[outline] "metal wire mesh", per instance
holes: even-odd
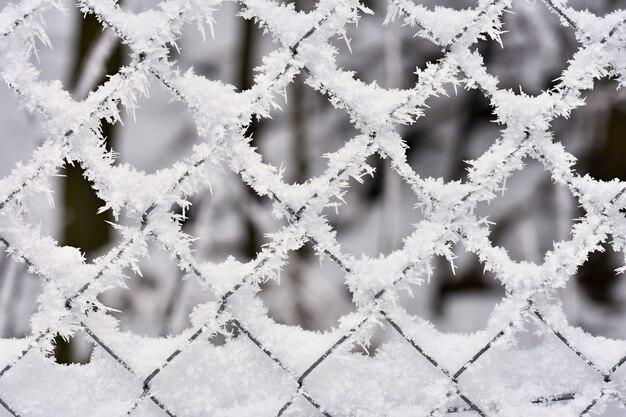
[[[5,81],[29,108],[47,121],[45,142],[29,163],[19,167],[0,183],[0,241],[11,256],[24,262],[45,282],[41,321],[35,323],[33,335],[16,344],[0,372],[0,379],[8,378],[29,355],[42,355],[57,333],[83,331],[133,379],[140,392],[109,415],[132,415],[146,402],[152,402],[168,416],[195,415],[180,406],[191,399],[174,400],[153,384],[196,345],[229,327],[248,338],[264,356],[289,377],[293,392],[269,416],[302,411],[294,405],[302,397],[322,415],[350,415],[315,395],[306,384],[336,352],[354,342],[362,331],[385,323],[445,378],[444,395],[433,391],[426,415],[457,413],[500,415],[497,403],[476,396],[463,378],[498,344],[511,339],[530,320],[548,330],[601,379],[589,382],[586,392],[547,392],[529,400],[527,404],[548,409],[557,403],[576,402],[576,415],[586,415],[610,398],[626,405],[626,398],[612,380],[626,360],[626,350],[614,362],[601,364],[586,348],[598,339],[577,333],[562,320],[559,305],[551,295],[609,235],[619,236],[625,221],[620,211],[626,204],[624,183],[604,183],[574,173],[570,157],[550,135],[550,122],[579,105],[581,91],[592,87],[594,78],[622,74],[612,51],[623,51],[626,14],[619,12],[607,17],[602,34],[580,26],[579,15],[560,2],[543,1],[562,23],[576,29],[580,47],[557,86],[539,96],[529,97],[497,89],[471,46],[485,34],[497,39],[503,15],[511,1],[500,0],[480,1],[469,21],[451,22],[447,35],[423,16],[430,12],[408,1],[391,1],[392,11],[418,27],[419,33],[444,48],[445,56],[422,72],[414,89],[393,92],[352,79],[342,85],[343,75],[319,48],[362,11],[356,1],[323,1],[307,15],[267,1],[241,1],[249,17],[254,17],[282,45],[249,91],[228,93],[237,107],[215,114],[217,108],[203,101],[222,88],[192,75],[179,73],[168,60],[168,46],[188,20],[203,19],[218,2],[164,1],[165,6],[149,15],[124,11],[112,1],[80,0],[79,5],[111,29],[132,49],[133,62],[81,103],[60,95],[57,87],[9,70],[20,65],[33,37],[43,35],[37,19],[55,1],[27,1],[5,8],[1,13]],[[332,334],[333,339],[306,367],[293,366],[272,340],[241,317],[241,307],[231,307],[232,299],[277,270],[287,253],[308,241],[358,282],[353,288],[358,311]],[[104,313],[95,297],[144,251],[148,240],[166,247],[184,271],[191,273],[215,292],[216,300],[194,317],[193,326],[155,365],[139,371],[110,340],[111,332],[100,327]],[[420,338],[411,319],[394,304],[400,283],[423,275],[432,256],[447,253],[451,243],[461,242],[505,283],[507,294],[500,307],[502,318],[491,323],[487,340],[456,368],[437,360],[431,345]],[[194,260],[186,237],[170,211],[172,203],[206,187],[206,169],[223,162],[259,193],[268,197],[289,222],[258,255],[253,262],[240,268],[228,285],[215,283],[217,267]],[[147,76],[154,76],[190,109],[206,142],[164,175],[157,198],[150,188],[139,198],[115,186],[116,168],[98,144],[100,119],[116,119],[118,103],[131,107]],[[302,70],[315,86],[322,88],[336,106],[346,110],[360,133],[332,157],[326,172],[302,185],[286,185],[273,168],[265,164],[245,138],[245,129],[255,115],[266,116],[272,100]],[[477,203],[490,199],[525,156],[540,160],[556,181],[566,184],[588,213],[574,229],[571,240],[557,245],[542,265],[514,262],[488,242],[488,225],[473,214]],[[443,86],[457,81],[475,85],[491,100],[499,120],[505,125],[500,139],[480,158],[473,162],[467,183],[420,178],[407,163],[396,124],[414,121],[430,96],[444,92]],[[136,227],[122,229],[124,240],[91,265],[75,258],[59,260],[40,252],[53,246],[16,215],[14,206],[23,194],[36,190],[42,178],[53,174],[70,157],[82,164],[100,195],[115,213],[124,208],[136,221]],[[342,252],[321,211],[346,184],[347,178],[367,172],[366,158],[376,153],[390,160],[394,170],[413,188],[426,214],[400,252],[374,260],[357,259]],[[0,388],[0,405],[13,416],[39,415],[18,398],[21,385]],[[385,275],[373,281],[369,269]],[[520,413],[534,416],[534,407]],[[205,375],[209,379],[221,379],[223,375]]]

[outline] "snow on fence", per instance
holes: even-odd
[[[485,416],[582,416],[601,412],[611,403],[626,404],[626,342],[591,336],[567,323],[556,292],[610,235],[615,250],[626,250],[626,186],[620,181],[602,182],[573,172],[574,159],[551,135],[550,122],[585,104],[581,92],[592,89],[595,79],[613,77],[623,84],[626,65],[626,10],[600,16],[567,7],[565,0],[543,0],[564,25],[574,27],[579,47],[555,87],[534,97],[499,88],[473,45],[484,37],[499,42],[502,18],[512,0],[480,0],[474,9],[426,8],[410,0],[390,0],[387,21],[401,19],[446,52],[443,58],[418,71],[418,83],[409,90],[386,89],[362,82],[335,65],[336,50],[328,42],[369,10],[354,0],[321,0],[309,14],[270,0],[242,0],[244,18],[253,19],[273,36],[280,47],[266,56],[251,89],[244,91],[188,72],[182,73],[168,59],[168,49],[189,21],[210,31],[219,0],[165,0],[153,9],[137,14],[123,9],[112,0],[80,0],[79,6],[113,31],[132,50],[132,62],[82,101],[76,101],[56,82],[42,82],[31,60],[37,38],[46,42],[42,13],[61,4],[54,0],[24,0],[0,11],[0,72],[26,109],[45,121],[45,139],[29,160],[0,181],[0,240],[11,257],[25,263],[44,283],[29,338],[0,340],[0,414],[18,416],[278,416],[285,415],[378,416],[476,415]],[[244,133],[254,117],[267,117],[277,98],[298,72],[306,72],[308,85],[324,93],[337,110],[347,112],[360,134],[347,140],[340,150],[328,156],[327,171],[303,184],[285,184],[278,169],[263,162]],[[272,200],[275,214],[288,220],[252,262],[198,262],[171,206],[208,187],[209,172],[218,166],[229,167],[258,193]],[[489,241],[489,223],[474,214],[477,203],[494,200],[508,177],[523,167],[523,158],[540,160],[555,181],[568,187],[587,213],[573,228],[570,241],[556,243],[542,264],[515,261]],[[471,162],[467,182],[451,182],[418,176],[408,164],[397,125],[416,122],[430,97],[443,94],[449,86],[480,89],[492,103],[502,134],[483,155]],[[365,159],[375,153],[386,159],[417,195],[424,215],[400,250],[374,259],[342,253],[334,232],[320,211],[341,199],[350,178],[373,173]],[[168,250],[181,269],[211,290],[216,298],[193,309],[190,329],[169,338],[149,338],[122,331],[96,297],[107,288],[124,285],[121,271],[147,255],[148,241]],[[115,160],[103,145],[100,120],[119,121],[119,106],[132,110],[153,76],[189,107],[203,141],[188,158],[149,176]],[[427,284],[433,255],[442,255],[453,261],[452,245],[462,243],[506,286],[506,296],[493,312],[486,329],[470,335],[441,333],[423,318],[411,316],[395,302],[409,284]],[[48,180],[66,163],[80,163],[107,210],[134,218],[135,226],[115,225],[122,237],[118,245],[92,263],[86,263],[77,248],[62,247],[23,219],[21,203],[28,195],[50,191]],[[324,334],[273,323],[257,295],[260,282],[276,278],[289,253],[307,242],[343,268],[357,311],[341,318],[337,328]],[[68,336],[83,331],[97,346],[88,365],[60,366],[48,357],[55,334]],[[393,333],[372,358],[353,351],[354,344],[365,344],[380,325]],[[88,76],[98,79],[98,65],[88,65]],[[540,335],[527,344],[527,334]],[[219,333],[226,341],[216,344]]]

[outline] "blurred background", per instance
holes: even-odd
[[[335,151],[357,133],[344,112],[333,109],[326,98],[305,84],[305,76],[298,76],[287,90],[288,101],[269,118],[250,125],[249,134],[265,161],[285,168],[285,180],[299,183],[324,171],[326,153]],[[528,159],[526,168],[507,180],[507,192],[492,204],[479,207],[479,214],[492,220],[492,243],[506,248],[513,259],[541,262],[555,241],[568,239],[573,222],[584,214],[567,189],[555,184],[539,162]],[[407,146],[408,160],[419,175],[464,180],[468,161],[479,156],[500,136],[488,101],[477,90],[461,90],[429,101],[425,116],[412,126],[399,127]],[[516,0],[504,19],[503,49],[496,42],[480,41],[476,46],[483,56],[489,72],[500,77],[500,86],[535,94],[552,87],[577,47],[573,29],[562,27],[541,1]],[[266,235],[285,224],[272,218],[270,200],[256,196],[235,174],[215,170],[212,181],[213,194],[207,192],[191,197],[192,204],[182,229],[196,238],[196,258],[220,262],[232,255],[241,262],[251,260],[267,240]],[[361,184],[353,180],[345,198],[348,204],[325,213],[336,231],[344,253],[375,255],[396,251],[421,217],[415,196],[384,159],[371,157],[376,174]],[[142,278],[129,271],[128,289],[114,289],[101,295],[101,301],[115,310],[121,329],[153,337],[177,333],[189,326],[188,315],[193,306],[209,298],[192,279],[186,280],[167,254],[152,247],[150,257],[141,263]],[[386,87],[409,88],[416,84],[415,69],[443,56],[439,47],[414,35],[416,30],[396,22],[383,26],[387,4],[385,0],[368,0],[363,2],[376,13],[348,29],[352,53],[343,39],[334,39],[341,68],[354,71],[359,79]],[[260,295],[275,321],[319,331],[331,329],[342,315],[355,310],[341,269],[328,259],[320,260],[309,244],[293,254],[278,283],[268,282]],[[124,124],[103,124],[108,146],[118,153],[118,161],[152,173],[189,154],[198,139],[194,125],[183,104],[172,101],[171,95],[155,80],[151,81],[149,97],[140,100],[135,119],[125,113]],[[401,301],[409,311],[427,317],[441,331],[472,332],[483,328],[494,306],[503,298],[504,289],[471,254],[457,247],[456,275],[445,259],[437,260],[433,278]],[[577,171],[599,179],[626,178],[626,96],[612,79],[602,79],[586,94],[587,105],[573,112],[570,119],[553,122],[554,135],[578,160]],[[194,23],[187,26],[171,56],[182,70],[194,67],[195,73],[248,89],[263,55],[279,47],[253,23],[238,16],[240,6],[226,1],[216,13],[215,37],[204,42]],[[96,214],[101,204],[78,166],[67,166],[55,180],[54,210],[43,196],[22,201],[25,218],[64,245],[79,247],[90,261],[113,247],[117,240],[109,213]],[[53,51],[40,44],[37,63],[43,79],[58,79],[79,100],[98,85],[85,85],[84,64],[95,54],[102,57],[103,75],[114,73],[127,62],[127,51],[109,31],[104,31],[91,15],[85,18],[69,0],[65,14],[57,10],[45,16]],[[594,253],[560,295],[570,322],[593,334],[626,339],[626,280],[614,271],[624,263],[608,244],[605,251]],[[40,280],[7,256],[0,258],[0,338],[21,337],[30,333],[29,316],[37,307]],[[0,175],[7,175],[18,161],[25,161],[43,138],[36,119],[21,108],[4,83],[0,85],[1,127]],[[88,362],[90,346],[79,340],[58,341],[56,360],[61,363]],[[626,6],[626,0],[570,0],[569,5],[601,14]],[[458,8],[476,6],[476,0],[425,0],[420,3]],[[138,12],[155,6],[156,1],[122,0],[122,7]],[[295,0],[295,7],[305,11],[315,6],[313,0]]]

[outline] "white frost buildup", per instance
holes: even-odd
[[[322,0],[308,14],[275,0],[241,0],[241,16],[264,28],[276,42],[276,50],[264,58],[253,87],[246,91],[178,68],[167,55],[187,22],[213,34],[214,14],[221,1],[167,0],[142,13],[133,13],[112,0],[79,0],[80,11],[92,14],[132,50],[132,62],[81,101],[77,101],[57,82],[42,82],[32,59],[37,38],[48,45],[41,14],[62,2],[51,0],[23,0],[0,10],[0,75],[28,112],[43,120],[42,145],[0,181],[0,242],[15,261],[25,263],[43,282],[29,338],[0,340],[0,414],[29,417],[94,416],[271,416],[276,415],[423,416],[455,411],[484,416],[572,416],[602,408],[607,400],[626,401],[624,383],[616,380],[626,355],[626,342],[593,337],[567,323],[556,293],[610,234],[616,250],[626,252],[625,185],[618,181],[603,183],[573,171],[575,160],[550,134],[550,122],[584,104],[582,92],[593,87],[594,80],[610,75],[625,82],[626,11],[600,16],[568,8],[565,1],[544,0],[564,25],[574,25],[579,47],[555,87],[536,96],[501,89],[475,47],[477,40],[501,41],[502,19],[512,0],[481,0],[471,9],[428,8],[411,0],[390,0],[386,23],[398,18],[445,51],[443,58],[415,71],[419,81],[411,90],[385,89],[337,66],[337,49],[329,42],[370,11],[356,0]],[[301,184],[286,184],[281,169],[265,163],[244,132],[251,121],[279,108],[276,100],[298,73],[305,72],[307,85],[326,95],[338,112],[346,112],[359,133],[327,158],[326,172]],[[476,217],[476,205],[499,198],[506,181],[529,157],[541,162],[554,181],[567,187],[587,212],[566,241],[556,243],[541,264],[513,261],[505,249],[491,245],[489,220]],[[408,164],[398,124],[418,123],[430,98],[446,94],[447,87],[479,89],[490,101],[502,134],[485,153],[469,163],[468,181],[462,183],[420,177]],[[188,208],[190,196],[212,188],[212,174],[229,168],[259,194],[273,201],[273,214],[287,222],[249,263],[230,257],[222,262],[198,262],[189,243],[196,237],[185,234],[172,205]],[[374,153],[386,159],[416,195],[424,215],[398,251],[377,257],[345,255],[322,211],[342,205],[350,179],[376,174],[365,160]],[[124,270],[139,270],[139,260],[149,255],[149,242],[168,252],[188,279],[197,280],[214,298],[194,308],[190,327],[177,336],[157,338],[127,333],[97,297],[107,289],[127,286]],[[430,282],[433,256],[443,256],[454,267],[453,244],[475,253],[486,270],[492,271],[507,291],[485,329],[471,334],[443,334],[423,318],[411,316],[396,303],[405,290]],[[60,246],[27,221],[20,207],[26,196],[51,192],[49,180],[65,164],[80,164],[104,205],[100,210],[128,216],[132,223],[114,225],[121,237],[118,244],[92,263],[87,263],[78,249]],[[179,101],[186,105],[202,141],[183,159],[150,175],[122,162],[104,146],[99,120],[120,121],[121,107],[132,113],[148,92],[148,79],[155,78]],[[319,255],[341,266],[356,310],[342,318],[331,332],[314,332],[273,322],[258,295],[262,282],[278,280],[290,254],[309,241]],[[89,365],[56,365],[49,356],[55,334],[70,337],[80,331],[95,348]],[[371,348],[372,334],[383,328],[392,335],[380,348]],[[373,356],[362,355],[354,346],[370,348]]]

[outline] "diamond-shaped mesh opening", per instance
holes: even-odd
[[[457,161],[449,164],[454,168],[450,168],[450,179],[468,182],[469,162],[478,158],[491,147],[498,136],[502,134],[498,126],[491,122],[488,115],[488,107],[484,105],[482,93],[476,92],[469,101],[470,106],[476,106],[475,112],[476,118],[472,123],[468,118],[465,126],[459,129],[464,129],[466,125],[470,133],[463,145],[458,146],[457,155],[464,158],[462,162]]]
[[[149,336],[153,337],[175,335],[179,334],[190,326],[190,314],[195,306],[213,299],[212,295],[194,278],[186,277],[169,253],[151,244],[149,248],[149,256],[139,261],[137,272],[128,267],[124,271],[128,288],[113,288],[101,293],[98,297],[99,301],[110,309],[109,314],[119,321],[120,330],[124,332],[129,331],[137,335]]]
[[[549,10],[543,2],[538,1],[530,2],[523,0],[514,0],[509,11],[512,13],[504,13],[503,28],[505,32],[501,35],[502,45],[491,39],[479,41],[475,47],[483,57],[488,72],[498,78],[499,89],[511,89],[516,92],[522,91],[527,94],[536,95],[555,86],[564,69],[568,67],[568,61],[576,51],[576,40],[573,28],[561,26],[558,16]]]
[[[603,78],[595,81],[593,89],[582,92],[586,105],[574,109],[568,118],[558,117],[551,123],[555,136],[563,145],[566,151],[578,157],[577,171],[582,174],[588,173],[597,179],[608,180],[617,177],[621,179],[626,178],[620,166],[613,161],[622,153],[621,144],[618,138],[622,136],[625,129],[623,120],[626,112],[626,90],[620,88],[617,80],[609,78]]]
[[[279,281],[269,280],[262,285],[260,296],[268,309],[269,316],[279,324],[297,325],[307,330],[321,331],[330,330],[337,327],[339,319],[355,310],[351,294],[345,282],[345,272],[331,259],[327,256],[316,254],[314,249],[309,242],[299,249],[290,252],[287,262],[279,276]]]
[[[68,87],[68,82],[67,75],[73,62],[64,58],[72,56],[73,47],[72,36],[72,30],[79,23],[78,19],[74,19],[62,11],[54,8],[43,13],[47,28],[46,32],[50,42],[49,46],[42,42],[42,39],[36,38],[35,43],[35,49],[30,57],[30,61],[40,72],[39,76],[42,80],[60,82]]]
[[[377,153],[366,160],[367,164],[374,169],[372,175],[364,175],[358,179],[351,177],[341,200],[323,210],[337,234],[337,238],[343,251],[358,256],[366,255],[375,257],[379,254],[388,254],[402,247],[404,239],[412,233],[417,222],[423,219],[422,211],[416,207],[418,201],[414,192],[404,179],[393,168],[389,159],[383,159]]]
[[[429,40],[416,35],[417,28],[404,24],[403,19],[398,17],[392,21],[386,22],[388,4],[381,1],[372,1],[370,7],[373,13],[361,15],[357,25],[347,25],[345,36],[337,36],[331,39],[331,43],[337,50],[337,66],[346,71],[353,71],[356,78],[366,83],[374,83],[385,88],[413,88],[418,79],[415,74],[416,68],[422,69],[426,67],[427,63],[434,63],[444,56],[442,47]],[[369,33],[367,37],[358,36],[364,32]]]
[[[131,112],[122,110],[122,124],[116,124],[114,128],[114,142],[109,137],[109,144],[118,154],[117,163],[128,163],[138,170],[148,173],[153,173],[159,169],[168,168],[176,162],[189,155],[193,146],[199,142],[196,125],[185,103],[173,99],[172,92],[154,77],[150,77],[148,86],[149,92],[149,97],[140,97],[137,102],[138,108]],[[150,142],[150,146],[145,145]]]
[[[84,15],[75,8],[66,5],[67,9],[59,8],[50,8],[42,13],[46,23],[47,39],[35,38],[34,49],[30,55],[29,61],[39,72],[39,78],[44,81],[59,83],[77,100],[83,99],[109,76],[115,74],[125,62],[125,49],[121,44],[119,40],[110,29],[103,30],[101,23],[92,15]]]
[[[83,168],[77,164],[67,164],[58,172],[62,180],[59,185],[59,210],[60,223],[56,229],[56,238],[61,244],[78,248],[89,262],[104,254],[115,246],[120,239],[119,235],[112,224],[113,218],[109,211],[100,212],[105,203],[96,193],[91,182],[86,178]]]
[[[410,284],[403,292],[399,303],[409,314],[430,320],[437,329],[442,332],[459,333],[471,333],[485,329],[489,319],[496,306],[502,299],[504,295],[504,288],[500,281],[490,272],[485,270],[485,266],[480,262],[475,254],[463,251],[462,247],[456,247],[455,254],[454,266],[442,256],[435,256],[431,261],[434,273],[420,285]]]
[[[623,254],[615,252],[611,244],[604,243],[601,250],[592,252],[584,264],[579,267],[575,276],[571,277],[566,286],[561,291],[560,298],[563,303],[563,308],[570,324],[581,328],[592,335],[609,337],[623,340],[626,339],[626,328],[623,323],[624,311],[626,307],[626,284],[623,273],[619,273],[615,271],[623,265]]]
[[[209,27],[204,28],[204,36],[198,29],[197,22],[191,22],[182,26],[182,35],[176,42],[177,48],[171,46],[170,51],[171,59],[176,62],[183,73],[192,67],[195,74],[204,76],[212,80],[220,80],[225,83],[233,85],[240,91],[249,89],[254,84],[255,69],[261,64],[264,56],[277,49],[278,45],[272,38],[260,28],[258,23],[245,19],[239,15],[241,10],[240,5],[235,2],[224,2],[217,7],[213,14],[214,20],[213,30]]]
[[[610,79],[601,79],[596,82],[593,90],[583,93],[587,105],[574,110],[570,118],[566,120],[561,118],[554,121],[555,137],[562,142],[566,150],[576,156],[579,160],[576,166],[577,170],[581,175],[588,174],[599,180],[609,181],[615,178],[622,180],[626,178],[626,170],[618,161],[620,157],[625,152],[621,139],[626,131],[626,95],[623,89],[618,89],[618,81]]]
[[[71,60],[64,64],[63,74],[58,77],[63,80],[66,88],[76,100],[84,100],[90,92],[94,91],[110,77],[118,72],[123,65],[127,64],[128,58],[128,49],[110,27],[103,30],[103,26],[93,14],[82,15],[77,9],[73,9],[71,14],[66,17],[66,21],[57,25],[67,31],[67,25],[72,29],[68,33],[74,35],[74,42],[62,42],[63,47],[74,47],[71,51],[60,51],[64,54],[57,57],[70,56]],[[58,53],[55,47],[54,53]]]
[[[448,84],[444,86],[446,93],[427,99],[424,117],[420,122],[405,127],[402,131],[402,137],[407,146],[406,154],[410,164],[414,171],[422,177],[440,177],[446,180],[466,180],[468,161],[481,156],[494,142],[495,138],[499,136],[499,128],[494,122],[493,108],[482,92],[472,89],[468,90]]]
[[[479,218],[486,217],[495,224],[490,226],[490,239],[494,245],[506,248],[511,259],[518,261],[531,261],[541,263],[547,251],[551,250],[554,242],[569,240],[572,223],[581,217],[581,211],[578,206],[578,201],[566,186],[554,182],[542,163],[530,158],[524,158],[523,169],[516,171],[505,181],[501,195],[493,201],[479,203],[476,212]]]
[[[239,176],[230,172],[222,172],[212,169],[210,181],[212,185],[210,190],[205,191],[191,198],[191,205],[185,212],[183,230],[197,239],[192,242],[195,257],[200,261],[223,262],[231,257],[244,263],[253,260],[261,250],[263,246],[271,241],[271,234],[279,231],[286,223],[285,218],[277,219],[273,216],[271,202],[268,197],[259,197],[253,189],[242,181]]]
[[[283,177],[285,182],[302,184],[311,178],[321,175],[327,168],[327,160],[322,156],[335,152],[353,137],[360,133],[350,121],[349,115],[343,110],[334,108],[329,100],[329,96],[315,90],[306,84],[308,76],[300,73],[286,89],[286,100],[279,96],[275,102],[283,109],[274,109],[268,118],[261,119],[253,124],[250,132],[254,144],[267,163],[285,170]]]

